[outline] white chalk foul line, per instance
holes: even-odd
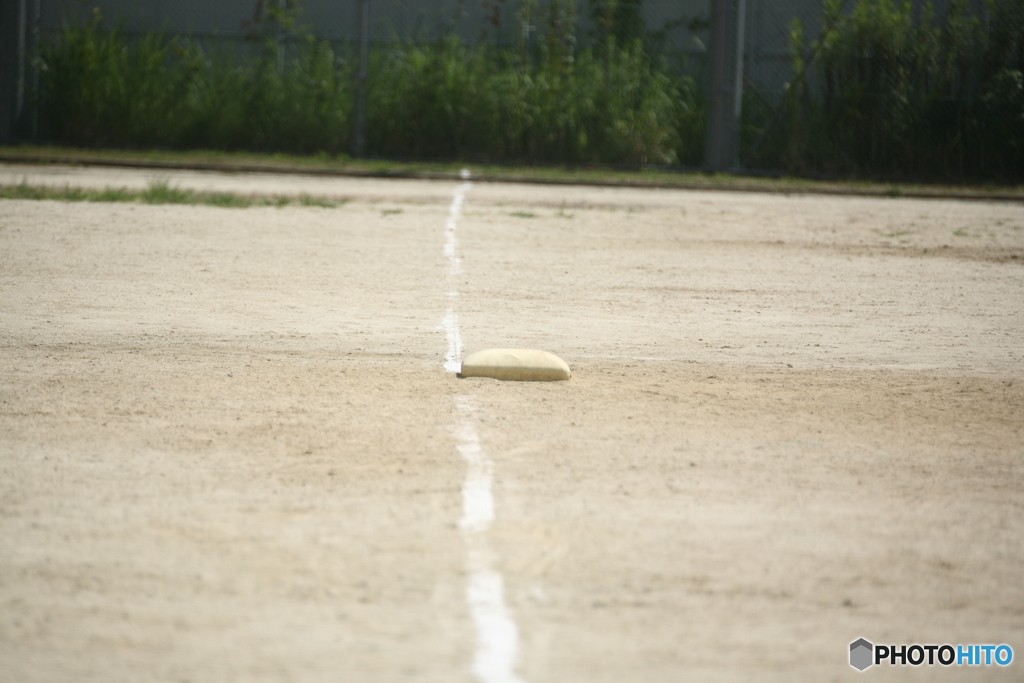
[[[467,552],[468,580],[466,598],[476,632],[476,644],[473,661],[473,673],[483,683],[525,683],[514,672],[518,657],[518,629],[505,604],[503,578],[492,566],[493,556],[486,535],[495,516],[494,498],[492,492],[493,463],[482,449],[476,428],[475,409],[467,398],[456,398],[458,418],[454,430],[458,451],[466,462],[467,470],[462,489],[462,515],[459,522]],[[448,287],[449,306],[443,322],[448,346],[444,367],[448,372],[458,372],[463,349],[454,302],[458,295],[456,281],[461,269],[456,230],[466,192],[471,188],[468,170],[461,173],[464,182],[456,189],[446,225],[445,254],[449,260]]]
[[[472,187],[472,183],[468,181],[469,173],[464,169],[461,173],[464,182],[456,188],[446,224],[444,253],[449,260],[449,270],[447,278],[448,296],[452,301],[447,310],[443,323],[448,345],[444,366],[447,372],[458,373],[463,349],[458,324],[458,318],[454,308],[454,300],[458,295],[456,287],[456,280],[461,271],[461,259],[457,253],[456,227],[460,217],[465,195]]]
[[[445,358],[444,366],[446,371],[455,373],[459,372],[461,365],[460,360],[462,355],[463,347],[458,326],[458,318],[453,308],[449,308],[444,319],[443,324],[446,333],[448,348]]]
[[[491,488],[493,464],[481,447],[475,426],[474,409],[464,398],[456,403],[460,416],[456,428],[457,449],[467,463],[467,474],[462,489],[463,509],[459,524],[467,550],[468,577],[467,601],[472,619],[476,628],[477,639],[473,662],[473,672],[482,683],[525,683],[514,672],[518,657],[518,629],[505,604],[503,578],[492,566],[493,556],[486,535],[494,518],[494,502]]]

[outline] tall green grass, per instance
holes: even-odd
[[[467,46],[454,37],[428,43],[382,44],[372,51],[368,82],[368,153],[379,156],[492,161],[663,164],[694,158],[693,135],[680,135],[679,123],[695,117],[693,81],[673,77],[645,51],[640,40],[619,46],[613,33],[596,51],[576,49],[575,35],[558,34],[576,30],[569,0],[549,2],[549,38],[538,46],[506,50],[487,45]],[[40,55],[45,131],[53,141],[75,144],[341,154],[350,153],[353,61],[334,52],[328,43],[296,29],[297,2],[265,17],[253,34],[255,56],[210,55],[194,42],[154,35],[133,41],[119,28],[105,30],[98,9],[87,22],[67,26],[59,37],[45,45]],[[277,36],[289,30],[288,58],[284,60]],[[522,7],[538,11],[535,3],[524,2]]]
[[[42,112],[45,134],[53,140],[75,144],[183,148],[242,149],[304,153],[320,151],[335,153],[345,150],[348,134],[351,91],[347,61],[336,56],[327,43],[305,36],[296,56],[282,65],[277,41],[257,38],[256,58],[241,60],[229,54],[209,55],[197,43],[152,33],[132,42],[120,27],[105,31],[98,8],[87,22],[66,26],[56,39],[43,44],[38,62],[43,86]]]
[[[679,137],[673,125],[687,83],[676,81],[649,64],[639,43],[615,50],[611,57],[602,59],[589,50],[580,51],[570,64],[545,58],[517,63],[515,55],[483,46],[468,48],[453,37],[428,46],[410,44],[374,55],[368,109],[370,148],[380,154],[394,156],[466,158],[483,161],[604,162],[638,164],[675,163]]]
[[[578,4],[572,0],[509,0],[519,19],[542,28],[540,39],[503,48],[485,44],[468,46],[453,36],[433,41],[380,43],[371,51],[368,81],[367,154],[389,158],[531,163],[703,164],[706,89],[680,68],[669,68],[657,48],[659,36],[644,32],[639,0],[589,0],[596,33],[582,49],[575,33]],[[780,106],[771,93],[745,92],[741,124],[741,160],[751,167],[863,177],[1021,179],[1024,175],[1024,0],[987,0],[981,15],[969,0],[955,0],[941,17],[927,5],[919,12],[902,0],[822,0],[825,33],[809,46],[799,22],[792,25],[793,78]],[[208,51],[195,41],[158,35],[130,38],[121,28],[106,29],[99,11],[42,45],[40,56],[43,133],[49,140],[69,144],[345,155],[351,152],[354,59],[301,29],[299,0],[260,5],[267,10],[253,22],[250,44],[244,54]]]
[[[809,51],[798,21],[792,26],[793,79],[783,105],[783,115],[751,161],[762,166],[785,168],[796,173],[825,172],[848,175],[931,178],[967,178],[1020,179],[1024,173],[1024,0],[988,0],[983,15],[976,14],[967,0],[955,0],[941,17],[928,4],[918,13],[909,3],[890,0],[857,0],[850,11],[841,14],[841,0],[823,0],[823,24],[832,28],[810,47],[817,58],[808,70],[801,57]],[[751,110],[744,113],[753,127],[769,118],[752,103]]]

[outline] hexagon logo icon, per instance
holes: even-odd
[[[849,662],[851,666],[859,671],[863,671],[873,665],[873,644],[862,637],[850,644]]]

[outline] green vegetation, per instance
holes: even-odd
[[[150,204],[186,204],[194,196],[192,192],[171,186],[167,180],[152,180],[146,189],[139,194],[139,198],[144,202]],[[225,195],[219,194],[210,194],[211,202],[221,206],[225,199]]]
[[[1024,176],[1024,0],[986,0],[986,17],[975,15],[968,0],[954,0],[941,18],[929,3],[916,13],[910,3],[891,0],[858,0],[844,13],[842,0],[824,0],[823,25],[828,29],[810,48],[816,59],[808,69],[802,59],[807,51],[801,25],[795,20],[792,29],[794,81],[790,85],[781,119],[768,133],[751,161],[761,167],[784,168],[794,173],[823,172],[847,175],[931,178],[990,178],[1007,180]],[[766,113],[744,111],[748,142]]]
[[[675,121],[695,116],[692,80],[669,77],[637,41],[619,46],[612,32],[598,51],[576,50],[569,2],[555,0],[548,5],[552,39],[535,49],[500,50],[488,45],[466,46],[453,37],[428,44],[408,43],[374,49],[368,79],[368,153],[377,156],[510,162],[667,164],[696,157],[700,150],[681,149]],[[350,152],[353,60],[300,29],[298,2],[268,3],[252,30],[255,58],[207,54],[197,42],[154,35],[132,42],[120,29],[104,30],[98,8],[86,23],[67,26],[59,38],[43,46],[40,57],[45,131],[51,139],[76,145],[222,149],[336,155]],[[277,35],[291,36],[287,60]],[[537,11],[536,2],[523,1],[520,11]]]
[[[580,51],[569,64],[542,56],[534,63],[482,46],[470,48],[452,37],[433,45],[406,44],[400,49],[376,53],[372,63],[368,107],[368,149],[383,156],[423,158],[458,158],[482,161],[524,161],[528,162],[666,164],[678,161],[678,137],[671,122],[681,103],[681,89],[689,86],[652,67],[639,43],[620,48],[613,46],[603,58],[589,50]]]
[[[297,152],[338,151],[348,142],[348,114],[351,106],[350,77],[346,62],[337,58],[327,44],[306,35],[298,57],[282,65],[279,43],[269,37],[278,28],[293,28],[297,9],[274,5],[253,28],[253,40],[258,49],[254,59],[242,60],[228,54],[211,57],[195,42],[153,34],[131,43],[121,29],[102,30],[102,15],[97,8],[88,23],[66,26],[59,38],[42,46],[38,63],[42,84],[42,115],[47,136],[59,141],[85,145],[233,149]]]
[[[341,202],[313,196],[304,193],[300,195],[298,202],[301,206],[313,206],[325,208],[334,208],[346,202]],[[278,205],[280,205],[282,198],[278,198]]]
[[[379,44],[369,56],[367,152],[370,156],[431,162],[412,171],[450,173],[452,162],[502,166],[495,173],[504,177],[615,177],[619,171],[509,169],[510,164],[698,166],[703,162],[705,92],[692,77],[670,67],[657,47],[664,36],[644,31],[639,0],[588,0],[595,31],[584,49],[575,34],[578,3],[568,0],[518,0],[508,3],[522,22],[540,27],[539,40],[502,49],[486,44],[469,46],[452,37],[434,41]],[[792,25],[793,78],[780,105],[771,93],[746,93],[742,114],[741,161],[750,168],[780,170],[792,174],[886,179],[893,195],[904,191],[891,183],[901,179],[1019,181],[1024,174],[1024,0],[986,0],[982,15],[969,0],[955,0],[940,17],[929,5],[919,12],[902,0],[823,0],[824,33],[809,44],[798,21]],[[126,149],[208,150],[192,154],[222,165],[224,152],[291,154],[258,158],[259,165],[359,169],[371,174],[409,167],[409,163],[349,161],[354,59],[302,29],[299,0],[261,4],[246,54],[210,53],[196,41],[151,34],[132,41],[121,29],[104,30],[100,11],[41,46],[40,59],[43,136],[65,144]],[[653,171],[638,182],[674,183],[665,172]],[[688,177],[683,183],[715,186],[725,179]]]
[[[24,180],[18,185],[0,185],[0,199],[52,200],[78,202],[141,202],[149,204],[174,204],[205,205],[229,208],[244,208],[252,206],[268,206],[281,207],[292,204],[295,200],[286,196],[259,196],[220,192],[200,192],[171,186],[166,180],[154,180],[143,190],[130,190],[126,188],[106,188],[102,190],[92,190],[79,188],[30,185]],[[298,200],[299,205],[333,208],[343,205],[346,201],[314,197],[303,194]]]

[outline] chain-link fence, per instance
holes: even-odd
[[[925,174],[928,169],[951,175],[1013,178],[1024,171],[1024,0],[745,0],[739,163],[746,167],[804,172]],[[650,63],[676,81],[690,119],[671,114],[665,124],[676,131],[657,138],[662,147],[674,138],[675,149],[652,157],[641,144],[619,158],[701,165],[700,118],[706,97],[711,0],[371,0],[370,40],[378,47],[437,43],[446,36],[457,36],[462,46],[485,45],[523,55],[561,51],[561,60],[602,48],[613,38],[620,47],[642,39]],[[206,52],[243,60],[257,53],[266,39],[276,40],[281,65],[303,49],[303,35],[317,36],[350,60],[358,37],[358,0],[301,0],[274,0],[237,2],[202,0],[107,0],[84,4],[78,0],[22,0],[4,5],[8,14],[20,5],[21,17],[5,17],[2,42],[0,132],[5,138],[44,138],[51,132],[29,120],[38,118],[34,45],[57,39],[64,24],[87,22],[94,11],[103,12],[103,27],[119,26],[132,41],[154,31],[183,37]]]

